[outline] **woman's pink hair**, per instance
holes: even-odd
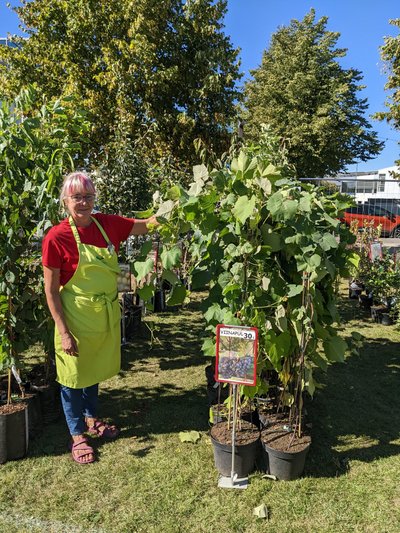
[[[84,172],[79,171],[68,174],[64,179],[60,194],[60,205],[63,206],[63,200],[67,197],[77,193],[81,193],[85,191],[95,194],[95,187],[90,177]]]

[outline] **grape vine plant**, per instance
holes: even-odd
[[[194,179],[188,191],[177,184],[169,184],[154,198],[158,208],[157,215],[162,224],[158,229],[162,244],[161,258],[164,278],[173,286],[169,303],[176,304],[187,300],[189,292],[176,273],[182,255],[180,242],[184,241],[190,260],[189,276],[191,290],[208,286],[208,295],[203,303],[204,315],[207,324],[203,350],[206,355],[215,356],[215,329],[217,324],[255,326],[259,332],[259,354],[257,364],[257,383],[255,387],[241,386],[241,394],[250,398],[267,394],[271,386],[271,376],[277,377],[280,401],[291,412],[299,429],[304,389],[312,396],[317,385],[314,373],[316,368],[326,370],[330,363],[344,360],[348,345],[339,334],[339,316],[337,311],[335,286],[339,276],[348,276],[350,267],[358,265],[358,254],[348,246],[356,239],[340,220],[343,210],[351,204],[351,200],[337,192],[325,195],[315,186],[297,181],[290,174],[277,147],[271,151],[270,143],[261,143],[257,146],[243,146],[227,161],[210,170],[204,165],[194,166]],[[142,278],[152,272],[153,264],[146,256],[150,244],[146,243],[134,267],[137,277]],[[144,299],[150,298],[153,289],[151,282],[140,291]]]

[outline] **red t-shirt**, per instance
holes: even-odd
[[[42,245],[42,264],[45,266],[60,269],[60,284],[64,285],[69,281],[76,270],[78,264],[79,258],[78,248],[68,220],[68,217],[59,224],[51,228],[44,238]],[[126,240],[135,222],[135,219],[122,217],[120,216],[97,213],[92,215],[100,224],[114,246],[117,253],[121,242]],[[87,227],[76,227],[82,243],[92,245],[103,248],[107,248],[107,243],[96,224],[93,222]]]

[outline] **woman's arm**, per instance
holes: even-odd
[[[130,233],[130,235],[142,235],[148,233],[149,229],[148,228],[148,224],[151,224],[155,226],[158,226],[159,224],[155,216],[145,219],[135,219],[135,222]]]
[[[44,266],[44,277],[45,293],[49,309],[56,326],[61,336],[62,348],[68,355],[78,355],[78,351],[76,342],[69,330],[64,315],[59,291],[60,289],[60,269],[53,268]]]

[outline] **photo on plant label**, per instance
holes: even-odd
[[[217,325],[217,332],[216,374],[216,381],[251,385],[255,385],[256,377],[257,336],[257,328],[251,328]]]

